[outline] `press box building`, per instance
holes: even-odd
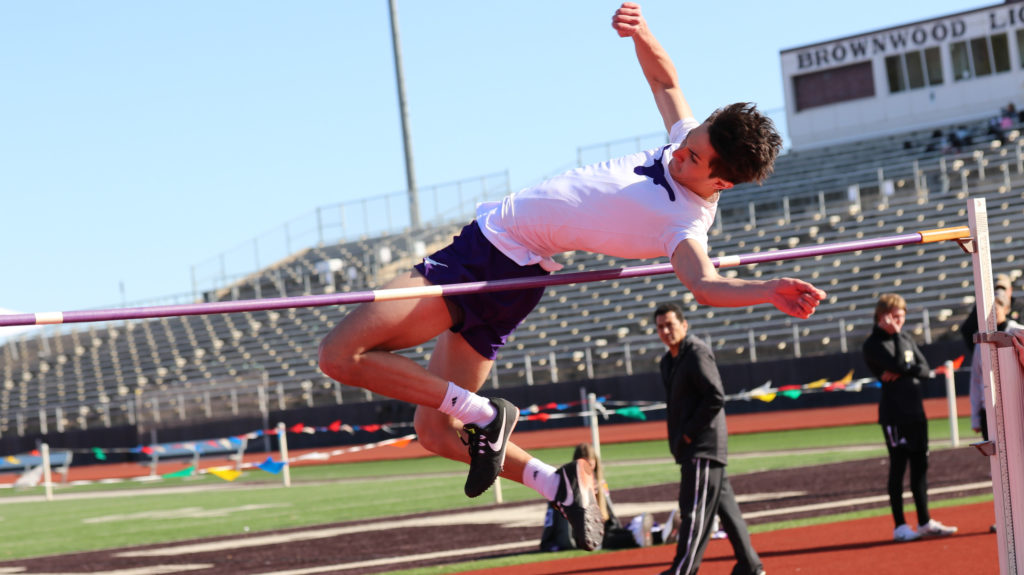
[[[977,121],[996,115],[1012,101],[1019,108],[1024,101],[1024,1],[1001,4],[780,51],[784,84],[788,134],[794,150],[820,147],[883,135]]]

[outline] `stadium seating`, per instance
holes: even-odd
[[[260,400],[271,403],[273,409],[366,401],[375,397],[367,391],[337,385],[317,369],[318,342],[349,309],[335,306],[60,327],[8,340],[0,352],[0,435],[143,422],[158,424],[258,409]],[[953,241],[936,244],[867,251],[727,269],[722,273],[748,278],[791,276],[809,280],[829,292],[829,298],[809,321],[795,320],[768,306],[729,308],[701,307],[672,275],[551,287],[497,359],[490,385],[501,387],[571,380],[653,370],[663,351],[654,331],[652,313],[658,302],[681,301],[694,334],[710,342],[723,364],[789,356],[827,353],[856,348],[871,328],[873,303],[882,292],[900,292],[909,302],[908,326],[918,339],[954,337],[974,300],[970,259]],[[945,154],[933,129],[782,155],[773,176],[762,186],[744,184],[722,195],[710,242],[713,257],[882,236],[966,224],[965,200],[984,196],[988,201],[993,268],[1019,279],[1013,224],[1024,214],[1024,179],[1020,143],[1016,131],[998,142],[978,136],[971,147]],[[462,221],[416,231],[307,248],[203,297],[208,301],[328,293],[377,287],[458,233]],[[570,272],[665,262],[624,260],[596,254],[571,253],[558,256]],[[433,350],[433,341],[400,353],[425,365]]]

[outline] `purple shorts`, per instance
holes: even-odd
[[[482,356],[491,360],[496,358],[498,350],[505,344],[508,337],[534,308],[544,294],[544,287],[493,292],[443,296],[448,304],[461,310],[462,321],[452,326],[451,331],[458,333]],[[520,266],[491,244],[473,221],[462,229],[449,245],[425,258],[423,262],[414,266],[431,284],[436,285],[540,276],[549,274],[539,265]]]

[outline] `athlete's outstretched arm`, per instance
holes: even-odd
[[[633,39],[638,60],[653,93],[656,104],[663,119],[666,129],[670,131],[672,126],[681,119],[694,116],[683,95],[678,83],[678,76],[674,65],[667,53],[649,29],[638,4],[631,2],[624,2],[613,16],[612,25],[620,37],[629,37]]]
[[[677,277],[689,289],[700,304],[721,307],[736,307],[769,303],[788,315],[805,319],[813,314],[817,306],[826,296],[825,292],[802,280],[791,278],[756,281],[725,277],[719,274],[699,242],[688,239],[681,242],[673,254],[671,261]]]

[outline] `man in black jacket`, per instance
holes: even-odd
[[[899,294],[885,293],[880,296],[875,309],[875,327],[862,346],[865,362],[872,373],[881,383],[881,396],[879,406],[879,423],[883,428],[890,461],[887,491],[895,524],[894,541],[911,541],[926,535],[951,535],[957,531],[956,527],[946,526],[930,517],[927,500],[928,426],[922,398],[921,383],[931,377],[928,362],[910,335],[901,331],[906,319],[906,302]],[[916,531],[906,523],[903,508],[903,480],[908,462],[910,469],[910,483],[919,524]]]
[[[716,513],[721,513],[723,527],[728,534],[738,561],[732,573],[736,575],[763,575],[762,562],[752,547],[747,529],[726,476],[727,452],[727,433],[724,408],[724,391],[713,353],[705,343],[687,335],[688,325],[679,306],[673,303],[665,303],[656,308],[654,317],[659,336],[668,349],[660,362],[662,381],[666,390],[668,434],[670,449],[681,469],[679,500],[681,522],[676,555],[671,569],[664,572],[676,575],[688,575],[697,573],[709,539],[712,523]]]
[[[994,290],[1005,290],[1006,294],[1010,301],[1010,308],[1007,314],[1007,319],[1020,323],[1024,323],[1024,301],[1013,299],[1013,282],[1008,274],[994,274],[993,282]],[[978,331],[979,325],[976,306],[972,303],[968,316],[961,325],[960,332],[968,350],[966,355],[968,365],[973,361],[973,352],[975,348],[974,336]]]

